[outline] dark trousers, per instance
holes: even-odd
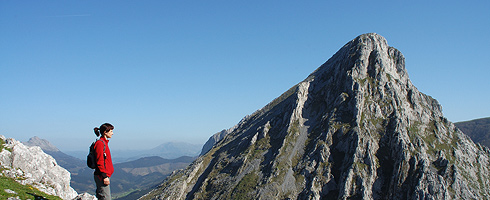
[[[103,181],[100,176],[96,175],[94,175],[94,179],[96,183],[96,196],[98,200],[111,200],[111,198],[110,185],[104,185]]]

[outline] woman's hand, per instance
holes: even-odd
[[[110,183],[110,179],[107,177],[103,179],[103,183],[106,185],[109,185]]]

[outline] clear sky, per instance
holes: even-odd
[[[362,33],[375,32],[385,37],[390,45],[400,50],[406,58],[406,68],[413,83],[421,91],[437,99],[442,105],[445,116],[452,122],[463,121],[490,116],[490,63],[490,1],[228,1],[152,1],[31,1],[1,0],[0,5],[0,134],[23,141],[35,136],[47,139],[63,151],[86,150],[95,137],[92,130],[106,121],[116,126],[111,149],[149,149],[165,142],[176,141],[203,144],[212,134],[235,125],[245,116],[261,108],[294,85],[302,81],[346,43]]]

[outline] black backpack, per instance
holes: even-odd
[[[92,169],[96,169],[97,167],[96,154],[94,146],[97,141],[93,142],[89,148],[89,154],[87,156],[87,166]],[[105,151],[106,145],[105,143],[102,139],[101,141],[103,142],[104,146],[103,153],[104,151],[104,160],[106,157]]]

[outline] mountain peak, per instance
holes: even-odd
[[[363,80],[367,78],[371,78],[380,81],[387,82],[391,78],[401,81],[403,83],[407,83],[409,80],[405,67],[405,59],[402,53],[395,48],[389,46],[385,38],[375,33],[367,33],[359,36],[349,42],[340,49],[337,53],[318,69],[310,75],[310,79],[312,76],[316,77],[324,75],[325,71],[332,73],[343,73],[347,72],[354,80]]]
[[[489,174],[489,151],[475,144],[443,116],[439,103],[434,99],[420,92],[412,84],[405,69],[405,57],[396,49],[389,46],[383,37],[373,33],[359,36],[342,47],[336,54],[304,80],[261,109],[243,119],[209,150],[185,170],[173,174],[164,183],[147,195],[146,199],[238,199],[242,198],[263,199],[385,199],[481,199],[490,196],[490,178],[483,174]]]
[[[24,142],[25,145],[30,146],[39,146],[43,151],[52,152],[58,152],[60,151],[57,147],[52,144],[47,140],[46,139],[42,139],[36,136],[35,136],[31,138],[26,142]]]

